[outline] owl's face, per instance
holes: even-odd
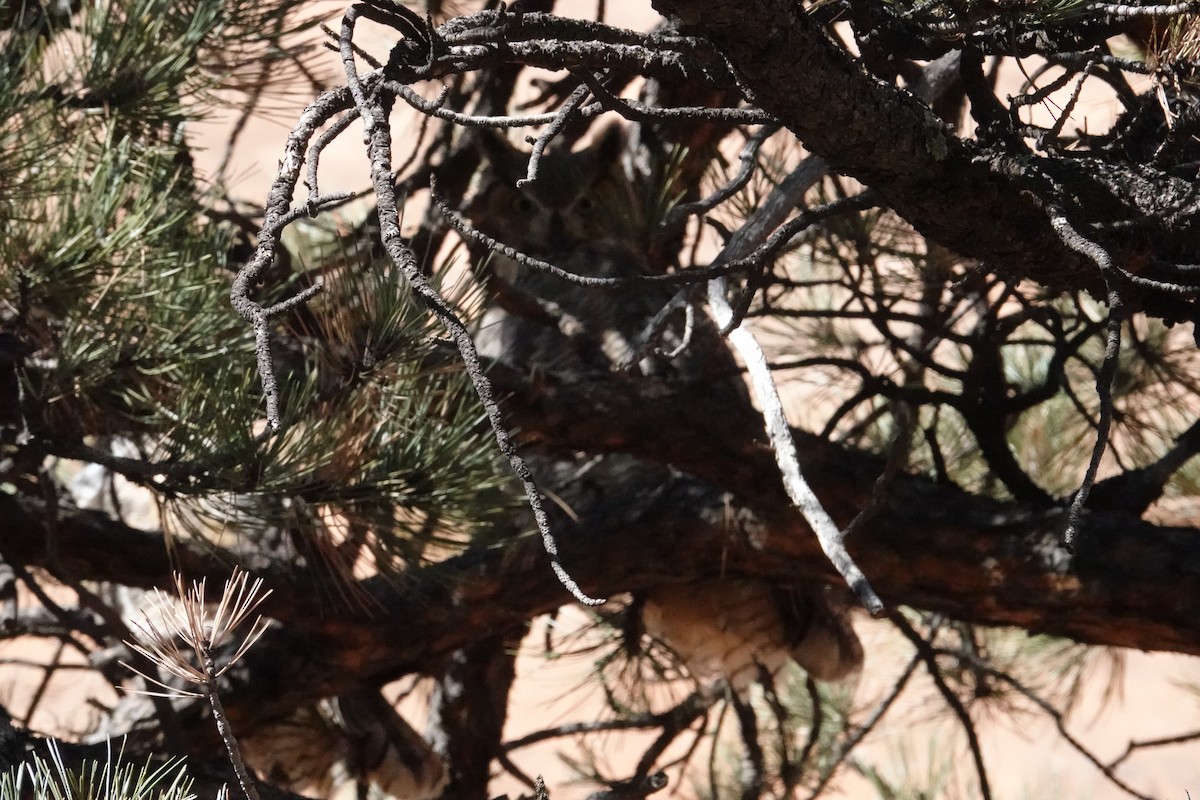
[[[581,249],[635,249],[642,230],[636,219],[634,194],[619,162],[623,140],[617,133],[604,133],[592,146],[577,152],[550,149],[542,156],[537,181],[518,188],[517,182],[526,176],[529,154],[494,136],[484,148],[489,165],[480,189],[466,211],[473,224],[484,233],[528,255],[560,263],[578,260],[571,257]]]

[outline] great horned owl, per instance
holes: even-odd
[[[625,140],[620,128],[609,127],[589,147],[576,151],[550,147],[542,157],[536,181],[525,182],[529,155],[496,136],[485,136],[482,143],[487,164],[467,212],[474,227],[520,252],[583,276],[613,278],[650,274],[653,270],[646,256],[647,223],[643,206],[620,162]],[[482,317],[476,338],[481,355],[517,366],[567,374],[623,367],[637,359],[642,328],[671,295],[645,286],[614,288],[586,287],[533,270],[503,256],[477,249],[476,258],[484,266],[495,303]]]
[[[663,273],[669,268],[650,259],[653,221],[645,211],[644,190],[626,174],[621,162],[626,139],[619,129],[608,128],[588,148],[575,152],[549,149],[543,156],[536,182],[518,184],[527,173],[529,155],[498,138],[488,138],[484,150],[489,163],[466,210],[474,226],[505,245],[578,274],[602,277]],[[641,605],[645,630],[670,647],[700,682],[723,677],[740,693],[765,670],[772,675],[793,659],[818,680],[840,680],[854,673],[862,662],[862,648],[844,612],[833,607],[822,587],[787,591],[766,580],[728,578],[681,584],[665,584],[646,592]],[[534,271],[506,257],[477,248],[475,256],[488,269],[494,303],[482,317],[476,337],[481,355],[519,367],[565,377],[624,365],[647,352],[640,339],[649,319],[661,309],[673,292],[641,284],[624,291],[586,287]],[[642,373],[670,368],[670,375],[703,382],[702,391],[727,394],[732,404],[751,402],[731,354],[712,326],[700,325],[681,354],[638,362]],[[586,469],[615,483],[628,480],[667,482],[669,471],[624,454],[588,459]],[[541,487],[574,506],[579,494],[572,482],[581,471],[577,464],[533,458]],[[602,490],[570,512],[604,513],[588,506],[604,502]]]

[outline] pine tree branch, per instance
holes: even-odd
[[[1197,217],[1200,200],[1181,180],[1094,159],[1063,160],[986,148],[957,136],[917,97],[870,75],[850,54],[838,48],[801,5],[785,0],[757,0],[753,2],[656,0],[654,5],[663,15],[677,14],[689,33],[705,36],[728,59],[753,102],[785,124],[809,150],[823,157],[834,171],[854,177],[882,194],[886,202],[924,235],[963,256],[981,260],[1011,276],[1028,277],[1052,289],[1085,288],[1102,294],[1105,283],[1094,263],[1063,244],[1044,210],[1046,203],[1073,203],[1072,218],[1101,226],[1115,219],[1172,218],[1181,221],[1171,226],[1180,238]],[[1138,248],[1114,233],[1103,242],[1116,263],[1126,263]],[[1157,249],[1181,245],[1169,233],[1155,243]],[[1145,307],[1144,296],[1126,298],[1133,308]],[[1171,299],[1155,298],[1175,308]]]
[[[971,495],[943,484],[904,475],[896,479],[891,501],[853,543],[854,555],[884,599],[986,624],[1011,625],[1095,643],[1198,654],[1200,621],[1190,610],[1199,606],[1200,537],[1195,530],[1153,526],[1120,513],[1094,511],[1083,514],[1078,551],[1068,554],[1058,542],[1065,511],[1035,512]],[[247,655],[234,684],[221,691],[236,731],[311,699],[332,694],[364,680],[385,680],[425,668],[485,633],[517,629],[525,620],[560,606],[564,598],[556,578],[537,566],[543,557],[538,541],[526,539],[497,550],[464,554],[413,572],[400,586],[382,579],[364,582],[378,612],[319,613],[319,587],[293,585],[279,567],[265,582],[275,590],[263,611],[278,620]],[[606,593],[638,589],[669,579],[697,578],[720,570],[790,580],[837,580],[825,557],[784,494],[772,455],[751,439],[740,449],[730,449],[709,472],[730,464],[728,487],[737,495],[754,498],[754,509],[736,506],[731,531],[727,493],[685,478],[658,488],[654,504],[607,495],[608,516],[588,513],[562,540],[585,590]],[[60,561],[77,576],[144,586],[168,581],[171,567],[161,533],[138,531],[94,513],[63,510],[57,522]],[[881,461],[794,431],[812,486],[836,520],[848,521],[867,501]],[[593,432],[609,432],[608,445],[631,444],[686,466],[690,459],[682,446],[663,453],[663,441],[637,428],[680,413],[680,399],[637,392],[625,399],[647,413],[627,414],[615,391],[596,412],[597,428],[579,426],[559,440],[563,446],[597,447]],[[0,514],[12,523],[0,549],[5,559],[45,567],[45,507],[41,500],[0,494]],[[174,553],[188,574],[227,577],[228,558],[179,541]],[[720,441],[720,418],[714,418],[707,435]],[[550,426],[562,412],[549,411]],[[695,449],[709,459],[706,444]],[[285,674],[289,680],[260,679]]]

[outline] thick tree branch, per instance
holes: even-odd
[[[982,498],[924,479],[901,475],[894,484],[891,502],[848,546],[885,601],[933,610],[980,623],[1017,626],[1104,644],[1200,654],[1200,579],[1200,536],[1196,530],[1153,526],[1121,512],[1085,513],[1078,551],[1070,555],[1060,545],[1063,510],[1036,512]],[[577,578],[587,592],[607,594],[712,574],[720,569],[790,581],[837,580],[816,541],[786,499],[771,453],[744,429],[758,430],[754,412],[696,408],[664,383],[608,381],[606,385],[531,389],[528,403],[512,403],[528,440],[554,441],[561,447],[636,451],[721,480],[722,489],[682,476],[655,486],[630,487],[629,503],[607,494],[604,503],[584,509],[576,529],[563,529],[564,550],[580,568]],[[560,606],[566,597],[553,575],[543,569],[538,540],[529,537],[498,549],[466,553],[393,581],[368,581],[378,611],[333,613],[319,608],[309,574],[302,586],[268,564],[268,581],[275,590],[264,609],[279,620],[249,654],[223,696],[234,728],[243,730],[306,701],[416,671],[434,671],[448,654],[484,636],[519,630],[527,619]],[[136,531],[96,513],[63,510],[57,521],[59,559],[77,575],[143,586],[168,582],[171,566],[161,533]],[[835,519],[843,524],[867,503],[882,461],[796,432],[798,446],[815,490]],[[44,567],[46,510],[40,500],[0,494],[0,514],[10,522],[3,546],[4,557]],[[229,560],[180,541],[173,553],[187,575],[226,576]],[[731,514],[726,488],[753,505]],[[662,437],[672,427],[689,435]]]
[[[435,750],[448,762],[449,782],[441,796],[442,800],[468,800],[487,796],[491,762],[501,752],[503,727],[507,717],[510,690],[515,674],[516,652],[525,629],[521,628],[509,636],[494,636],[472,642],[451,655],[442,674],[437,677],[430,710],[430,719],[427,729]]]
[[[860,64],[834,44],[800,4],[785,0],[756,0],[748,3],[731,0],[654,0],[658,11],[679,16],[690,32],[704,35],[729,59],[756,104],[782,121],[811,151],[823,156],[834,170],[855,177],[875,189],[920,232],[961,255],[981,260],[1013,277],[1029,277],[1052,289],[1085,288],[1101,292],[1104,284],[1095,266],[1063,245],[1042,209],[1047,202],[1070,203],[1077,218],[1101,225],[1156,214],[1189,220],[1153,246],[1161,249],[1182,235],[1196,215],[1196,193],[1184,182],[1160,173],[1138,172],[1093,160],[1067,161],[989,150],[959,138],[916,96],[872,77]],[[1134,259],[1148,245],[1141,236],[1106,242],[1118,263]]]

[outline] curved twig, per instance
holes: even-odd
[[[1096,428],[1096,439],[1084,478],[1071,503],[1064,539],[1065,546],[1071,550],[1074,546],[1081,514],[1095,480],[1101,458],[1107,448],[1113,412],[1112,388],[1118,364],[1124,315],[1124,303],[1117,285],[1116,271],[1108,253],[1103,247],[1079,234],[1069,221],[1061,208],[1051,205],[1048,210],[1053,228],[1067,246],[1091,259],[1098,267],[1105,282],[1109,308],[1107,326],[1108,330],[1104,358],[1097,377],[1097,390],[1100,401],[1099,417]]]
[[[356,74],[356,66],[352,55],[344,59],[348,82],[364,122],[371,168],[371,180],[376,192],[381,244],[413,293],[440,322],[457,348],[467,373],[484,409],[497,444],[523,488],[551,565],[559,580],[575,599],[586,605],[600,605],[605,599],[591,597],[583,591],[561,563],[557,544],[542,502],[541,494],[525,461],[516,448],[504,423],[490,383],[484,372],[470,332],[455,312],[423,273],[413,252],[403,240],[399,226],[399,212],[391,166],[391,133],[388,115],[381,104],[367,100]],[[353,15],[348,11],[342,34],[347,37],[353,33]],[[343,40],[343,54],[351,50]]]
[[[894,611],[889,614],[889,620],[916,649],[918,657],[925,664],[926,669],[938,690],[963,727],[979,781],[981,797],[985,800],[991,800],[991,793],[987,772],[974,722],[958,697],[947,684],[936,661],[936,654],[930,643],[918,634],[900,613]]]

